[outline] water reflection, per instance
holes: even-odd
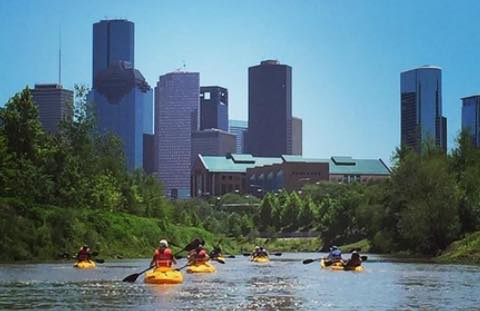
[[[142,276],[133,284],[120,282],[126,275],[140,271],[148,264],[147,260],[120,260],[109,262],[92,271],[80,271],[72,268],[71,263],[26,265],[0,265],[0,309],[55,309],[59,310],[74,309],[103,310],[189,310],[196,309],[219,310],[405,310],[413,309],[438,310],[460,309],[475,310],[480,303],[480,268],[473,266],[459,266],[390,262],[375,256],[369,256],[373,260],[365,263],[366,271],[361,273],[335,272],[320,269],[318,263],[303,266],[301,259],[318,257],[310,254],[283,254],[282,258],[276,258],[266,265],[254,264],[243,258],[231,259],[224,265],[217,265],[217,272],[212,274],[185,274],[183,285],[160,285],[144,284]]]

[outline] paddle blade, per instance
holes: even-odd
[[[241,255],[246,256],[251,256],[251,253],[244,253]]]
[[[135,273],[135,274],[130,275],[126,277],[121,281],[125,282],[134,283],[136,281],[140,274],[139,273]]]
[[[95,262],[98,263],[102,264],[106,261],[104,259],[100,259],[99,258],[95,259]]]
[[[366,261],[368,258],[368,256],[362,256],[360,257],[362,261]]]
[[[233,255],[228,255],[228,258],[237,258]]]
[[[280,252],[276,253],[273,253],[274,256],[282,256],[282,253]]]
[[[312,259],[305,259],[307,260],[303,260],[302,263],[305,264],[309,264],[314,262],[316,260]]]
[[[225,261],[221,259],[217,258],[215,258],[213,259],[221,264],[225,264]]]

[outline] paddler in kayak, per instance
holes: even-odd
[[[187,259],[188,259],[188,264],[190,265],[194,264],[195,265],[199,265],[204,263],[208,261],[210,258],[206,250],[204,249],[202,244],[199,244],[195,249],[191,251]]]
[[[361,266],[362,263],[360,255],[356,250],[354,250],[351,255],[351,258],[346,262],[345,267],[348,268],[354,268],[360,266]]]
[[[171,267],[172,263],[176,265],[176,262],[171,250],[168,246],[168,244],[167,240],[163,239],[162,239],[159,244],[159,248],[155,250],[150,266],[161,267]]]
[[[212,258],[222,257],[222,248],[221,250],[220,246],[215,246],[212,250],[209,255],[211,259]]]
[[[330,249],[330,253],[329,254],[325,260],[333,264],[338,262],[343,263],[342,254],[341,250],[336,246],[332,246]]]
[[[252,254],[251,253],[251,258],[252,260],[257,257],[267,257],[269,256],[268,252],[264,247],[256,246],[255,246],[255,248]]]
[[[90,248],[86,244],[82,246],[77,254],[78,263],[79,262],[86,261],[90,261],[91,257],[92,257]]]

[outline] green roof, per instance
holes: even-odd
[[[249,154],[233,154],[225,156],[199,156],[205,168],[211,172],[234,172],[243,173],[249,168],[278,164],[285,162],[302,163],[329,163],[329,168],[330,174],[345,175],[390,175],[390,170],[381,159],[354,159],[350,157],[332,157],[329,159],[323,159],[305,158],[295,155],[284,155],[281,157],[254,157]]]
[[[276,158],[254,157],[252,155],[244,154],[246,155],[233,154],[227,157],[223,156],[206,156],[198,155],[206,169],[212,172],[246,172],[246,169],[260,166],[271,165],[279,163],[282,163],[282,158]]]

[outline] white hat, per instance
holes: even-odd
[[[160,244],[160,246],[168,247],[168,243],[167,240],[163,239],[162,239],[159,244]]]

